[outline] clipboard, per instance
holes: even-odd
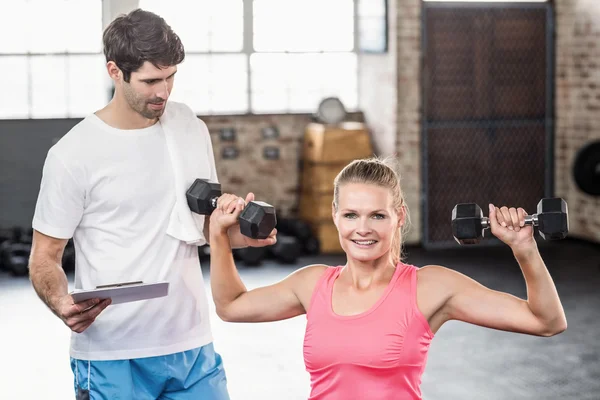
[[[167,296],[169,288],[169,282],[144,283],[140,280],[135,282],[127,282],[104,285],[100,285],[93,289],[76,289],[69,293],[72,297],[75,303],[94,298],[105,299],[109,298],[112,300],[111,305],[150,299]]]

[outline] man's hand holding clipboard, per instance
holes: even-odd
[[[150,283],[146,284],[141,281],[127,282],[104,285],[100,285],[93,289],[85,290],[77,289],[60,299],[58,309],[56,313],[72,331],[80,333],[89,327],[103,310],[111,304],[119,304],[129,302],[151,299],[168,295],[169,282],[164,282]]]
[[[102,311],[112,303],[110,298],[104,299],[92,298],[79,302],[75,302],[74,298],[69,294],[60,298],[54,311],[57,316],[73,331],[77,333],[81,333],[87,329],[95,320]]]

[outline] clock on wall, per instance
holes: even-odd
[[[346,110],[343,104],[339,98],[335,97],[327,97],[322,100],[319,105],[317,110],[316,117],[317,120],[325,124],[336,124],[342,122],[345,118],[347,114]]]

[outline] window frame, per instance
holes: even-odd
[[[331,51],[309,52],[300,51],[296,52],[282,51],[257,51],[254,47],[254,0],[240,0],[243,4],[243,36],[242,49],[239,51],[192,51],[186,52],[186,57],[189,55],[215,55],[244,54],[246,62],[246,76],[247,86],[246,97],[247,111],[242,114],[251,115],[290,114],[306,114],[306,111],[298,111],[287,107],[282,111],[269,111],[259,112],[253,111],[253,105],[252,96],[254,92],[252,81],[252,72],[251,59],[253,54],[329,54],[334,53],[353,54],[358,57],[360,50],[359,44],[360,35],[359,26],[360,16],[358,15],[359,9],[359,2],[369,0],[350,0],[353,4],[353,45],[351,50],[347,51]],[[360,64],[357,59],[356,77],[356,90],[357,102],[356,107],[348,107],[348,111],[356,111],[359,106],[359,76]],[[214,111],[207,114],[210,115],[241,115],[238,113],[215,113]],[[289,105],[289,94],[286,95]],[[386,0],[386,10],[389,8]]]
[[[205,115],[237,115],[244,114],[253,115],[286,114],[307,114],[305,110],[290,108],[290,93],[286,94],[288,106],[277,111],[255,111],[252,100],[253,94],[261,91],[254,88],[252,82],[253,71],[251,63],[252,55],[257,54],[352,54],[356,57],[355,82],[355,87],[352,89],[356,97],[356,106],[347,107],[348,111],[355,111],[359,108],[360,100],[360,87],[359,83],[360,69],[359,56],[362,52],[359,44],[360,38],[360,27],[359,2],[369,0],[351,0],[353,9],[353,45],[351,50],[343,51],[256,51],[254,47],[254,0],[241,0],[243,9],[243,30],[242,49],[238,51],[188,51],[186,55],[210,55],[244,54],[246,66],[245,76],[246,83],[246,102],[247,106],[245,111],[222,111],[208,110]],[[99,51],[86,51],[34,52],[29,51],[0,53],[0,57],[8,57],[12,56],[25,57],[27,65],[27,86],[28,110],[15,117],[8,116],[0,117],[0,120],[19,119],[47,119],[34,116],[33,106],[34,102],[32,90],[33,80],[31,66],[33,57],[42,56],[64,56],[68,64],[69,57],[103,55],[101,47]],[[50,119],[77,118],[82,116],[71,113],[68,92],[68,79],[66,79],[66,107],[62,116],[49,117]],[[111,85],[110,79],[106,76],[97,78],[102,80],[101,85],[106,87],[106,102],[110,101]],[[107,0],[99,0],[101,5],[101,15],[103,30],[107,22]],[[388,10],[388,5],[386,1],[386,14]]]
[[[69,70],[69,59],[84,56],[103,56],[102,46],[100,44],[97,51],[54,51],[42,52],[29,50],[17,52],[13,51],[7,52],[0,51],[0,58],[22,57],[26,60],[27,76],[26,84],[27,96],[27,104],[28,108],[26,113],[22,113],[23,116],[0,116],[0,121],[5,120],[22,120],[71,119],[80,118],[80,116],[75,116],[71,113],[68,72]],[[40,117],[34,116],[33,79],[32,69],[33,59],[37,57],[64,57],[65,63],[65,70],[61,71],[64,75],[65,107],[64,111],[60,113],[60,116]],[[97,0],[99,4],[102,29],[104,24],[106,0]],[[108,94],[110,90],[110,79],[107,77],[103,77],[101,84],[106,86],[106,93]],[[18,0],[24,3],[29,0]],[[101,41],[101,36],[97,39]]]

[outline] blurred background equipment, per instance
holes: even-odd
[[[18,227],[14,227],[8,231],[4,231],[0,236],[1,243],[0,244],[0,270],[5,270],[16,276],[26,276],[28,273],[28,263],[31,250],[31,232]]]
[[[319,104],[317,112],[315,116],[318,122],[325,124],[337,124],[345,120],[347,114],[344,106],[340,99],[336,97],[329,97],[322,100]]]
[[[309,223],[320,244],[320,252],[325,253],[339,253],[343,251],[339,242],[337,229],[333,223],[332,210],[332,205],[334,190],[333,182],[338,173],[350,162],[356,159],[365,158],[373,156],[373,150],[370,133],[365,123],[351,122],[342,122],[338,124],[309,123],[304,132],[302,175],[299,205],[299,215],[301,220]]]
[[[598,141],[591,142],[581,148],[576,154],[573,169],[573,176],[578,188],[583,192],[592,196],[600,196],[600,140]]]
[[[29,272],[28,267],[32,244],[33,232],[33,228],[24,229],[23,227],[15,226],[8,229],[0,229],[0,271],[4,270],[18,277],[27,276]],[[62,265],[65,272],[73,272],[75,268],[75,252],[73,240],[69,239],[63,252]]]
[[[279,218],[276,227],[279,233],[289,236],[297,239],[300,254],[307,256],[312,256],[320,254],[320,243],[318,239],[311,230],[311,226],[306,222],[297,218]]]

